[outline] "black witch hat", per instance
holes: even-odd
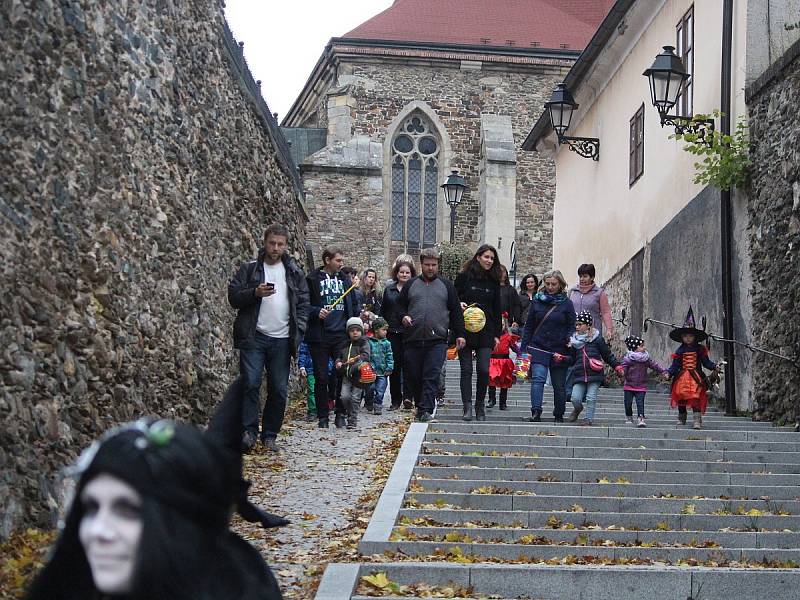
[[[683,326],[672,330],[669,335],[672,340],[682,344],[682,336],[688,333],[696,336],[696,342],[699,343],[703,342],[708,336],[704,330],[697,329],[692,307],[690,305]]]

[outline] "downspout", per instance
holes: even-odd
[[[723,332],[726,339],[734,339],[733,302],[733,253],[732,240],[733,236],[731,194],[731,190],[721,190],[720,197],[721,207],[721,236],[723,303]],[[732,48],[733,12],[733,0],[723,0],[723,10],[721,78],[720,128],[723,136],[730,135],[731,129]],[[725,380],[725,409],[727,415],[734,415],[736,411],[735,353],[733,344],[724,343],[724,354],[727,364],[724,372]]]

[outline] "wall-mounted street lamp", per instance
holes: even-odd
[[[565,84],[560,83],[553,92],[549,101],[544,106],[548,110],[552,126],[557,135],[559,144],[566,144],[570,150],[582,157],[591,159],[595,161],[599,161],[599,150],[600,142],[598,138],[572,137],[564,135],[569,127],[573,113],[578,106]]]
[[[674,52],[675,48],[671,46],[664,46],[662,52],[658,54],[652,66],[642,74],[649,79],[651,102],[659,112],[661,126],[669,125],[674,127],[676,134],[681,135],[688,132],[696,134],[703,140],[710,144],[712,137],[705,134],[714,131],[714,121],[688,118],[667,114],[676,105],[678,97],[691,76],[687,73],[681,60]]]
[[[458,174],[458,170],[452,170],[452,172],[447,178],[445,182],[440,186],[443,190],[446,202],[450,208],[450,242],[454,242],[454,236],[456,216],[456,208],[462,201],[463,195],[467,188],[465,179]]]

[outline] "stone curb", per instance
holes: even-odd
[[[357,563],[346,564],[342,563],[331,563],[326,568],[320,585],[315,596],[315,600],[349,600],[356,589],[360,569],[360,565]]]
[[[406,491],[420,452],[428,427],[426,423],[413,423],[407,432],[397,457],[361,542],[382,542],[388,540],[404,500]]]

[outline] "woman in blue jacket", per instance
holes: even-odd
[[[575,330],[576,317],[574,306],[565,293],[567,285],[562,273],[556,269],[543,275],[542,285],[531,301],[520,346],[525,351],[531,355],[531,404],[532,416],[529,421],[537,422],[541,421],[544,386],[549,372],[554,394],[554,412],[555,422],[563,422],[566,402],[565,383],[568,368],[572,362],[571,353],[568,344],[570,337]]]

